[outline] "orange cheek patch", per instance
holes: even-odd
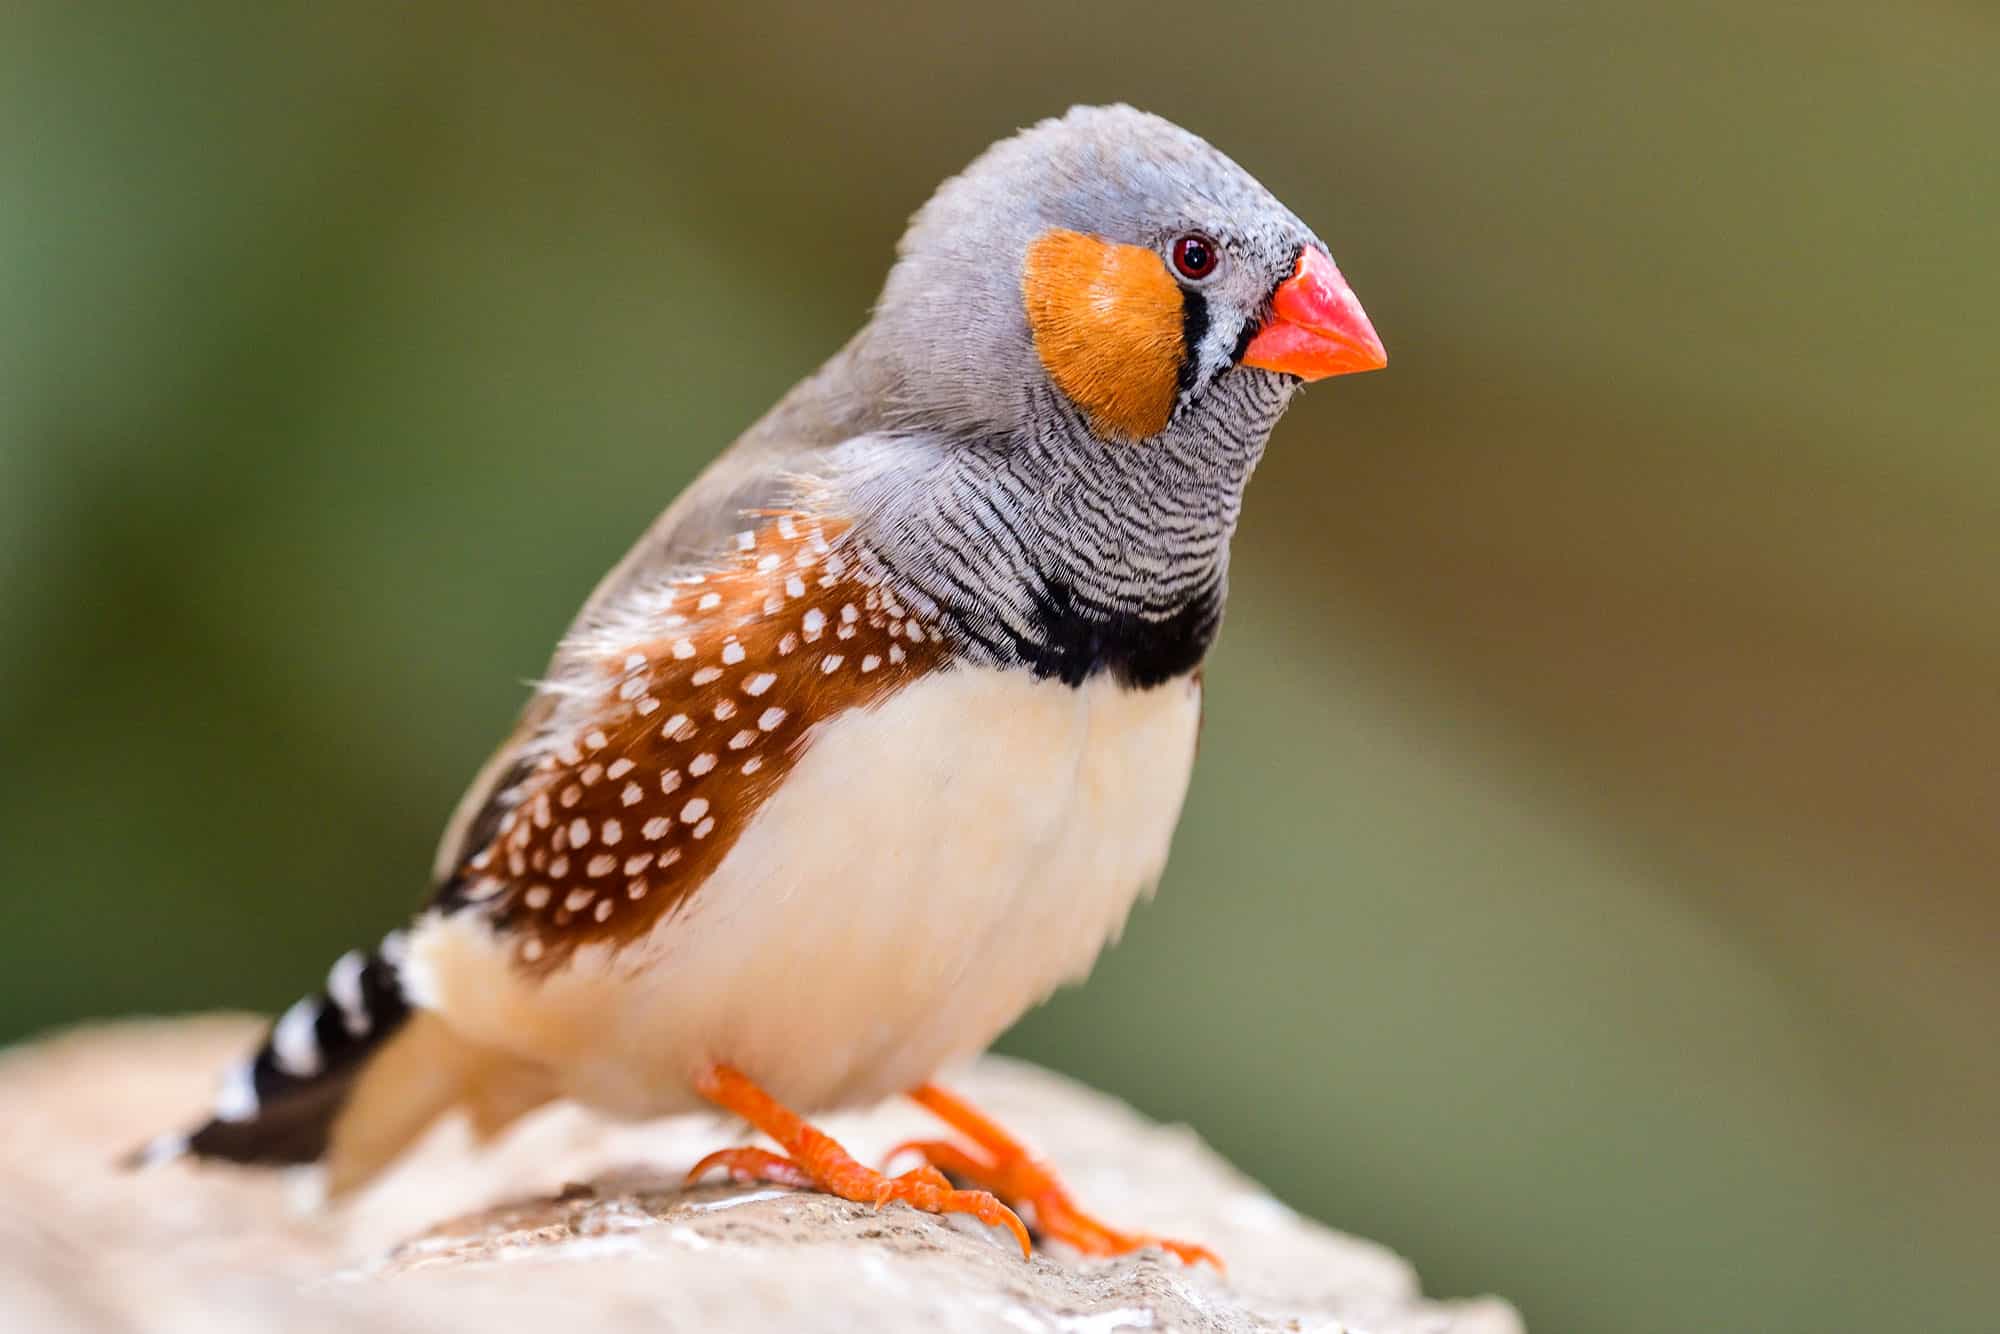
[[[1159,257],[1147,248],[1112,243],[1060,228],[1045,233],[1028,248],[1022,279],[1024,304],[1038,355],[1055,384],[1104,432],[1136,440],[1154,435],[1165,427],[1173,407],[1184,353],[1182,292]]]

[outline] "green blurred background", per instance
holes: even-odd
[[[2000,802],[2000,227],[2000,18],[1989,4],[1280,4],[742,10],[595,1],[557,6],[28,4],[7,9],[0,291],[0,1038],[96,1015],[285,1003],[337,952],[386,928],[420,895],[433,837],[589,585],[701,464],[862,320],[908,211],[991,139],[1077,101],[1129,100],[1183,121],[1237,157],[1325,235],[1393,351],[1390,372],[1316,388],[1287,419],[1252,490],[1194,789],[1168,881],[1091,983],[1028,1018],[1005,1043],[1199,1129],[1291,1203],[1413,1256],[1434,1291],[1506,1293],[1539,1331],[1991,1329],[2000,1151]]]

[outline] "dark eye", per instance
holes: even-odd
[[[1185,278],[1196,281],[1206,278],[1215,270],[1220,255],[1213,239],[1198,233],[1189,233],[1179,237],[1172,243],[1171,254],[1175,268]]]

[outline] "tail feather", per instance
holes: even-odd
[[[126,1158],[127,1166],[145,1166],[186,1155],[271,1166],[315,1162],[326,1154],[333,1124],[366,1060],[401,1028],[411,1014],[401,974],[405,942],[400,932],[392,932],[374,951],[351,951],[333,964],[324,990],[299,1000],[273,1024],[256,1050],[227,1073],[209,1119],[188,1133],[161,1137]]]

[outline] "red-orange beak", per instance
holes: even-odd
[[[1362,307],[1326,251],[1308,245],[1301,254],[1292,277],[1276,288],[1271,315],[1250,342],[1242,364],[1295,375],[1307,381],[1386,367],[1387,354]]]

